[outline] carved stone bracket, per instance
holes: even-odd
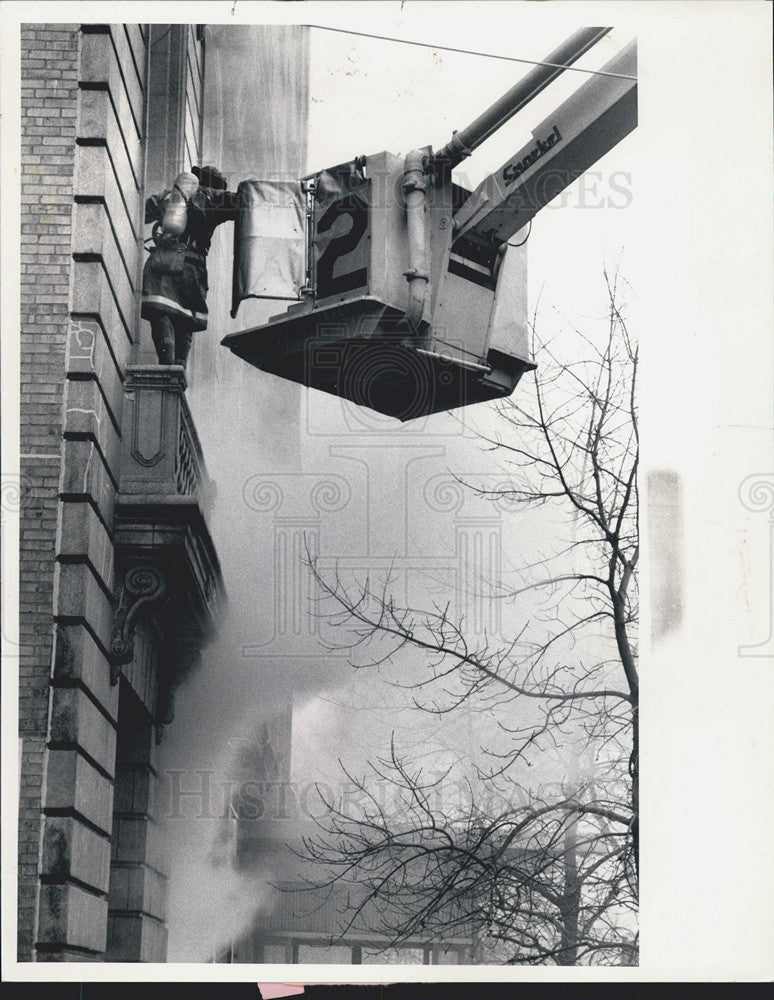
[[[156,743],[161,744],[165,727],[173,722],[175,715],[175,693],[185,676],[199,667],[201,658],[202,637],[192,637],[185,640],[177,640],[163,649],[158,678],[157,707],[155,722],[156,726]]]
[[[148,613],[162,604],[167,597],[167,585],[162,573],[157,566],[142,563],[131,566],[126,570],[119,592],[118,606],[115,613],[111,644],[111,683],[116,684],[120,675],[120,667],[132,660],[134,653],[134,634],[141,615]]]

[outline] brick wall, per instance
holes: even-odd
[[[40,842],[40,818],[52,651],[52,618],[55,550],[61,456],[62,409],[65,383],[65,350],[68,322],[79,41],[77,26],[64,24],[21,26],[22,119],[21,172],[22,225],[21,242],[21,364],[23,375],[21,399],[21,472],[24,491],[21,514],[20,583],[20,735],[23,739],[19,842],[19,960],[32,958]]]
[[[24,25],[22,29],[21,450],[20,730],[22,753],[19,859],[19,961],[99,961],[106,954],[125,960],[163,960],[165,950],[164,875],[150,793],[146,801],[127,789],[155,783],[153,720],[157,717],[157,634],[141,627],[134,661],[125,668],[120,685],[112,683],[109,654],[115,602],[113,519],[121,471],[124,370],[138,352],[138,301],[143,255],[147,32],[141,25]],[[179,54],[180,78],[169,97],[185,108],[185,87],[201,90],[201,65],[187,61],[202,54],[190,27],[172,30],[167,39]],[[190,113],[178,115],[182,133],[168,136],[184,156],[185,121],[197,123]],[[127,841],[129,828],[148,832],[142,851]],[[137,732],[142,734],[147,759],[137,757]],[[134,705],[130,726],[126,705]],[[131,940],[118,929],[132,928]],[[119,838],[115,817],[124,825]]]
[[[103,957],[106,939],[119,689],[111,684],[108,656],[113,609],[113,508],[120,475],[120,435],[124,371],[136,338],[143,184],[146,39],[137,25],[36,25],[22,28],[22,344],[21,470],[25,487],[21,551],[21,651],[20,734],[23,738],[20,831],[20,883],[18,951],[20,960],[88,960]]]

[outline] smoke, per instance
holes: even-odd
[[[215,760],[212,766],[183,775],[182,788],[202,790],[202,775],[208,774],[209,797],[172,802],[184,815],[165,820],[174,851],[170,867],[170,894],[167,919],[169,931],[168,962],[206,962],[215,960],[223,947],[243,934],[267,904],[267,884],[272,875],[269,869],[248,874],[235,867],[235,823],[221,812],[230,783],[227,762]],[[173,796],[178,789],[171,786],[178,776],[167,772],[164,777]]]

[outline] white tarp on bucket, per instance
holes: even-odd
[[[488,348],[497,350],[508,356],[531,362],[528,321],[527,280],[527,246],[523,241],[521,245],[509,244],[501,264],[497,280],[497,291],[490,319]]]
[[[298,299],[306,278],[305,221],[306,197],[298,180],[251,180],[242,181],[238,186],[239,212],[235,228],[233,286],[231,317],[235,317],[240,303],[244,298]]]

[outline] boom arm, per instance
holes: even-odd
[[[605,74],[593,77],[581,87],[550,116],[533,130],[533,140],[482,182],[454,217],[455,243],[462,238],[475,242],[499,243],[508,239],[521,228],[542,208],[637,126],[637,62],[636,43],[632,42],[602,68]]]
[[[608,27],[592,27],[579,30],[546,57],[542,64],[537,66],[473,122],[461,131],[455,131],[450,142],[433,156],[435,164],[449,169],[457,165],[522,108],[612,29]]]

